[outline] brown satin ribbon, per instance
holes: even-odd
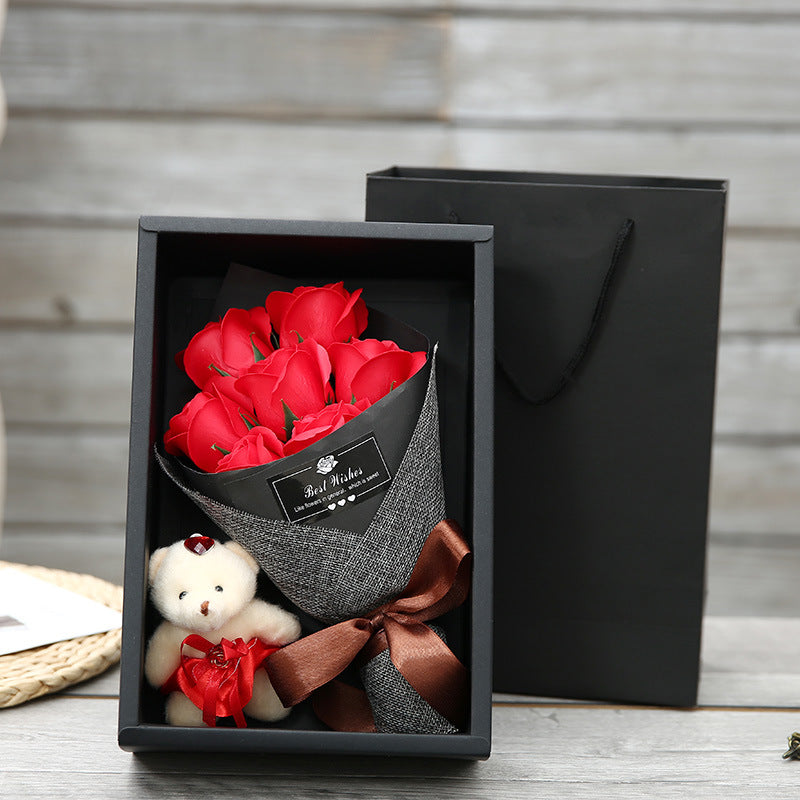
[[[271,656],[266,663],[273,686],[285,707],[294,706],[315,692],[314,707],[321,719],[336,730],[374,731],[374,723],[363,691],[334,680],[357,656],[367,661],[388,647],[393,664],[421,697],[459,729],[465,728],[468,690],[468,677],[466,669],[433,630],[424,623],[460,605],[467,596],[470,579],[471,553],[457,522],[444,520],[434,527],[424,544],[408,584],[400,595],[368,616],[344,621],[288,645]]]

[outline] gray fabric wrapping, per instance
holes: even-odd
[[[360,675],[372,710],[377,732],[396,733],[450,734],[457,733],[458,729],[426,702],[406,680],[393,664],[388,648],[373,658],[361,668]],[[442,629],[432,625],[431,629],[446,642],[446,638]]]
[[[400,466],[367,530],[363,533],[324,526],[315,526],[259,517],[215,501],[185,485],[166,461],[157,453],[161,466],[182,490],[227,534],[250,552],[273,582],[292,603],[319,620],[329,624],[367,614],[400,593],[406,586],[428,534],[445,516],[434,356],[429,382],[419,418]]]

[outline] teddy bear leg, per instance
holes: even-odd
[[[278,721],[287,717],[291,710],[284,707],[278,697],[265,671],[262,667],[254,673],[253,693],[251,699],[244,708],[246,714],[258,720],[270,722]]]
[[[166,702],[165,715],[168,723],[175,726],[200,727],[204,725],[201,709],[197,708],[187,696],[180,692],[173,692],[169,696]]]

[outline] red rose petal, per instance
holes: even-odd
[[[211,364],[222,364],[221,338],[219,334],[220,322],[210,322],[203,329],[193,336],[184,352],[183,364],[187,374],[198,387],[202,388],[214,372]]]
[[[286,441],[284,402],[296,417],[301,417],[323,407],[332,394],[329,382],[329,362],[326,353],[312,340],[291,348],[282,348],[247,374],[238,379],[235,385],[237,389],[251,397],[259,424],[274,430],[281,441]]]
[[[286,292],[273,292],[267,297],[265,304],[283,346],[289,346],[312,337],[325,347],[335,341],[344,341],[357,336],[366,328],[368,312],[359,289],[350,294],[341,281],[320,287],[311,286],[297,287],[291,294]]]
[[[244,369],[256,362],[257,357],[254,351],[254,343],[263,357],[269,356],[273,349],[270,339],[271,325],[265,308],[259,307],[251,310],[231,308],[223,318],[220,329],[222,361],[218,366],[230,374],[238,374]]]
[[[367,360],[355,343],[333,343],[328,350],[333,370],[335,390],[337,400],[345,402],[351,402],[353,395],[351,386],[354,376]]]
[[[241,391],[236,388],[236,383],[238,379],[232,376],[228,376],[214,375],[206,384],[205,391],[216,396],[225,396],[239,406],[241,410],[251,416],[253,412],[253,404],[250,396]]]
[[[329,349],[335,379],[336,397],[340,401],[351,402],[354,395],[357,399],[360,395],[354,391],[352,384],[354,378],[359,369],[368,361],[387,352],[402,352],[396,343],[388,340],[382,341],[374,339],[359,340],[355,339],[350,342],[332,344]]]
[[[277,381],[274,375],[253,372],[245,375],[238,379],[235,385],[237,389],[250,397],[253,403],[255,415],[260,425],[277,431],[285,423],[282,408],[276,408],[272,400],[272,395]]]
[[[298,452],[323,438],[334,431],[340,428],[360,413],[363,409],[351,404],[342,402],[329,405],[318,412],[306,415],[294,423],[292,436],[285,446],[284,451],[287,456]]]
[[[414,359],[411,353],[406,351],[388,351],[364,363],[353,378],[351,384],[352,391],[356,398],[366,398],[372,403],[376,402],[410,377],[413,373]]]
[[[207,472],[213,472],[219,460],[225,454],[216,447],[229,451],[248,430],[247,426],[238,413],[238,407],[231,401],[218,397],[212,397],[195,415],[189,425],[187,433],[187,444],[189,456],[196,466]]]
[[[327,381],[330,377],[332,370],[330,358],[326,349],[313,339],[307,339],[299,349],[304,350],[315,358],[318,365],[320,376]]]
[[[203,389],[214,374],[237,376],[254,364],[257,358],[268,356],[273,350],[271,339],[271,324],[266,309],[261,306],[249,310],[234,308],[227,311],[221,321],[209,323],[191,339],[183,355],[183,365],[190,378]]]
[[[255,362],[250,336],[253,329],[249,312],[243,309],[234,308],[227,311],[221,322],[219,332],[220,340],[221,362],[217,365],[226,371],[225,366],[229,365],[233,366],[248,365]]]
[[[265,306],[274,326],[277,330],[281,329],[285,315],[288,310],[294,302],[296,295],[293,293],[278,291],[273,291],[266,297]]]
[[[416,351],[411,353],[412,359],[411,368],[407,379],[416,374],[424,366],[427,361],[427,353],[423,351]]]
[[[350,296],[341,313],[333,332],[337,341],[346,341],[359,336],[366,329],[368,316],[366,305],[361,297],[362,289],[357,289]]]
[[[166,451],[173,455],[188,455],[187,433],[190,422],[199,410],[211,398],[206,392],[198,392],[191,400],[187,402],[182,410],[171,418],[169,428],[163,437]]]
[[[346,301],[342,295],[330,289],[318,288],[313,291],[309,291],[297,297],[284,316],[281,326],[280,340],[283,347],[299,343],[299,337],[304,339],[308,337],[315,339],[321,345],[326,347],[335,341],[334,330],[339,320]]]
[[[321,381],[318,369],[318,362],[308,353],[298,352],[286,371],[284,378],[277,383],[273,391],[274,395],[287,404],[294,414],[299,417],[321,408],[328,401],[327,380]]]
[[[284,456],[283,445],[273,431],[262,426],[258,426],[251,429],[246,436],[239,440],[229,453],[221,458],[215,470],[217,472],[248,468],[268,464]]]

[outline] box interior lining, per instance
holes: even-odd
[[[157,241],[151,443],[160,442],[169,420],[197,390],[175,365],[174,356],[210,318],[217,291],[231,261],[294,278],[298,285],[343,281],[350,290],[362,285],[367,304],[400,319],[426,334],[432,342],[439,342],[438,379],[442,425],[442,445],[448,515],[458,519],[471,538],[472,409],[472,331],[474,284],[474,246],[472,242],[247,234],[159,233]],[[147,553],[199,531],[220,538],[227,538],[157,469],[147,498]],[[452,649],[469,669],[471,616],[469,601],[440,620]],[[285,720],[270,726],[248,720],[248,731],[274,727],[284,730],[325,730],[305,702]],[[161,724],[164,700],[147,683],[140,669],[141,696],[140,723]],[[258,596],[298,612],[261,573]],[[161,619],[157,611],[145,601],[143,649]],[[307,615],[300,614],[305,633],[321,626]]]

